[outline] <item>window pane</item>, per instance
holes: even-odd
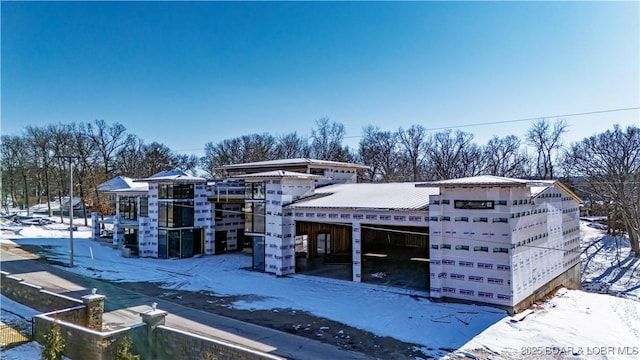
[[[258,183],[253,183],[253,199],[265,199],[265,186],[264,182],[256,182]]]
[[[245,232],[253,232],[253,204],[251,203],[246,203],[245,206],[244,216],[245,220]]]
[[[191,257],[193,256],[193,242],[194,238],[192,229],[181,230],[181,256],[182,258]]]
[[[166,199],[167,197],[167,185],[165,184],[160,184],[158,188],[158,195],[160,199]]]
[[[171,230],[173,231],[168,231],[168,242],[169,254],[168,254],[170,258],[179,257],[180,257],[180,231],[178,230]]]
[[[167,231],[165,230],[158,230],[158,256],[161,258],[167,258],[168,254],[167,252],[168,248],[167,240]]]
[[[141,197],[140,200],[140,216],[143,217],[147,217],[148,215],[148,197]]]
[[[169,203],[163,202],[159,202],[158,225],[160,227],[168,227],[167,208],[167,204]]]
[[[253,203],[253,232],[258,233],[265,233],[265,203]]]
[[[181,222],[182,222],[181,226],[186,227],[190,227],[194,225],[194,207],[193,202],[188,202],[190,203],[181,203],[181,213],[182,211]]]
[[[167,213],[167,217],[166,226],[169,227],[174,227],[174,208],[172,203],[166,203]]]

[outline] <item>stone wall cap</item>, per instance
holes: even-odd
[[[89,294],[91,295],[87,295],[80,297],[84,300],[97,300],[104,299],[105,297],[105,295],[95,294]]]
[[[156,310],[149,310],[141,313],[141,316],[152,316],[167,315],[168,313],[167,311],[155,309]]]

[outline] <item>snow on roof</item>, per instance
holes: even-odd
[[[369,166],[352,163],[332,161],[321,160],[305,158],[296,158],[292,159],[281,159],[264,161],[238,164],[225,165],[221,167],[226,170],[233,169],[258,168],[265,167],[290,166],[300,165],[313,166],[321,166],[344,167],[367,169],[370,168]]]
[[[173,182],[187,182],[191,183],[200,182],[206,182],[206,179],[198,177],[193,176],[188,174],[183,171],[177,170],[170,170],[168,171],[162,171],[151,176],[147,178],[135,180],[135,181],[158,182],[172,181]]]
[[[440,192],[438,188],[415,187],[416,183],[407,182],[405,183],[358,183],[329,185],[315,189],[316,195],[306,199],[302,199],[287,206],[291,208],[335,208],[358,209],[385,209],[408,210],[427,210],[429,202],[429,195],[436,195]]]
[[[274,171],[262,172],[259,173],[247,174],[232,176],[232,178],[237,179],[247,179],[245,180],[254,179],[259,179],[282,178],[294,178],[298,179],[321,180],[325,180],[330,179],[323,176],[303,173],[280,170]]]
[[[492,185],[501,186],[525,186],[531,181],[521,179],[502,177],[487,175],[483,175],[479,176],[469,177],[421,183],[416,186],[421,187],[425,186],[430,187],[439,187],[462,186],[472,186],[476,185],[481,186],[488,186]]]
[[[550,188],[555,187],[559,188],[573,198],[577,203],[582,203],[581,199],[567,187],[557,180],[534,180],[511,178],[486,175],[437,181],[422,183],[415,185],[418,187],[446,187],[469,186],[526,186],[530,188],[531,196],[535,197]]]
[[[108,192],[135,192],[137,191],[144,192],[148,191],[148,183],[138,182],[131,178],[122,176],[118,176],[97,186],[99,191]]]

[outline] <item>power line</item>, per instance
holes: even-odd
[[[499,121],[474,123],[470,124],[454,125],[443,127],[426,128],[425,131],[433,131],[480,126],[489,125],[506,124],[511,123],[531,121],[550,118],[557,118],[581,116],[625,111],[636,110],[640,110],[640,107],[628,107],[626,108],[621,108],[600,110],[585,112],[551,115],[535,117],[516,119]],[[199,148],[197,149],[178,149],[173,151],[194,151],[196,150],[203,151],[205,148]],[[364,135],[354,135],[352,136],[345,136],[344,139],[360,138]]]
[[[599,114],[615,112],[627,111],[632,110],[639,110],[640,107],[630,107],[628,108],[624,108],[610,109],[586,112],[563,114],[555,115],[551,115],[536,117],[516,119],[499,121],[467,124],[447,126],[445,127],[425,128],[425,131],[433,131],[478,126],[491,125],[503,124],[538,120],[550,118],[559,118],[579,116]],[[358,138],[363,136],[361,135],[356,135],[350,136],[344,138]]]

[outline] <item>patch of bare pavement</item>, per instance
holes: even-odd
[[[403,342],[390,337],[381,337],[366,331],[345,325],[339,322],[313,315],[307,312],[288,308],[284,309],[280,308],[268,310],[247,310],[233,308],[232,304],[239,300],[246,300],[251,296],[218,296],[210,291],[187,291],[163,289],[160,284],[144,282],[117,283],[117,286],[192,308],[293,334],[333,345],[344,349],[362,353],[376,359],[399,359],[430,358],[416,349],[418,345]],[[440,349],[445,352],[450,349]]]

